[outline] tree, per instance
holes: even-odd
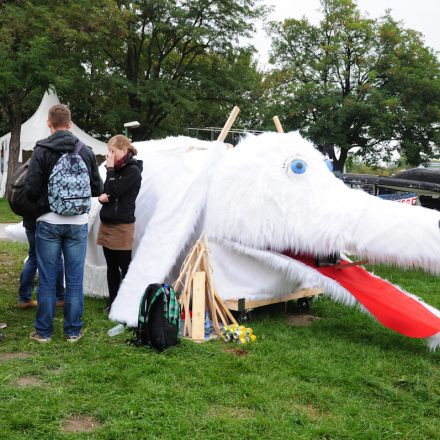
[[[238,105],[241,109],[237,123],[242,128],[254,129],[261,126],[262,120],[261,109],[263,105],[262,101],[263,73],[259,71],[256,62],[252,59],[254,51],[250,49],[244,49],[240,48],[229,52],[226,56],[209,53],[198,60],[195,66],[195,75],[193,79],[194,86],[191,94],[193,106],[181,120],[181,127],[195,126],[197,127],[222,126],[234,105]]]
[[[23,118],[23,102],[37,85],[48,83],[49,68],[47,70],[41,60],[49,57],[52,48],[48,42],[45,30],[46,22],[40,19],[45,13],[45,9],[32,4],[27,8],[22,0],[15,2],[1,2],[0,7],[0,27],[2,31],[0,35],[0,57],[2,61],[0,69],[0,109],[8,121],[11,132],[10,149],[10,165],[8,169],[8,180],[18,162],[21,126]],[[30,20],[34,16],[37,20]]]
[[[405,29],[401,23],[394,21],[388,12],[379,21],[363,17],[353,0],[321,0],[323,19],[318,25],[311,25],[306,18],[300,20],[288,19],[281,23],[272,22],[268,27],[273,36],[271,61],[276,67],[269,77],[272,85],[270,98],[278,113],[284,115],[287,129],[299,129],[332,158],[336,169],[342,170],[349,152],[354,150],[371,164],[389,158],[394,150],[402,152],[413,166],[421,162],[423,155],[433,155],[439,146],[440,98],[439,63],[433,51],[425,46],[421,35],[413,30]]]
[[[73,1],[47,0],[0,1],[0,60],[0,111],[11,132],[8,180],[18,164],[20,142],[21,124],[30,107],[35,108],[36,96],[39,102],[43,93],[51,85],[61,90],[76,79],[84,68],[81,63],[81,50],[83,39],[87,39],[94,20],[101,15],[103,8],[108,2],[101,0],[92,3],[84,0]]]
[[[250,35],[253,29],[252,19],[265,13],[265,8],[256,6],[259,0],[197,0],[193,1],[171,0],[63,0],[21,0],[17,1],[0,1],[0,60],[0,101],[1,125],[6,121],[12,133],[9,176],[18,163],[20,127],[30,108],[35,109],[35,103],[49,86],[53,86],[63,102],[70,105],[73,118],[81,127],[103,140],[120,131],[124,122],[136,119],[141,122],[141,128],[131,133],[136,139],[142,139],[182,133],[184,128],[199,123],[217,125],[222,122],[234,104],[242,105],[242,113],[247,119],[257,121],[260,116],[252,106],[257,100],[262,77],[252,59],[252,48],[239,48],[238,37]]]
[[[231,70],[221,59],[232,60],[243,68],[247,52],[238,50],[237,37],[248,35],[253,30],[252,19],[264,13],[265,9],[256,6],[257,0],[224,0],[220,1],[204,0],[183,1],[161,0],[147,0],[125,1],[116,1],[119,13],[113,18],[114,27],[112,32],[97,32],[88,50],[90,55],[97,50],[102,56],[101,60],[93,55],[88,65],[91,79],[93,74],[106,88],[103,96],[94,96],[100,111],[107,123],[113,124],[113,130],[124,122],[135,119],[140,121],[141,127],[132,133],[135,139],[152,138],[181,131],[190,117],[197,116],[198,99],[207,105],[209,93],[203,90],[204,86],[210,87],[211,78],[202,77],[201,72],[207,72],[216,65],[222,65],[223,71],[209,71],[219,80],[231,84],[231,77],[226,78]],[[247,67],[253,72],[257,70],[248,57]],[[110,100],[106,113],[100,103]],[[220,101],[226,103],[225,97],[219,97]]]

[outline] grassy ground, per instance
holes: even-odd
[[[6,198],[0,198],[0,223],[13,223],[21,221],[22,219],[21,217],[17,216],[10,210],[8,202]]]
[[[87,299],[85,307],[85,337],[75,345],[62,340],[62,314],[57,311],[55,336],[50,344],[41,345],[29,340],[35,311],[19,311],[15,308],[18,275],[27,249],[22,245],[0,240],[0,320],[8,322],[7,341],[0,345],[0,438],[7,439],[188,439],[440,439],[440,420],[437,415],[440,402],[440,353],[430,353],[422,341],[409,339],[389,331],[358,311],[321,299],[314,303],[310,312],[322,318],[305,328],[292,328],[287,323],[283,307],[274,307],[256,315],[252,324],[259,340],[240,354],[225,350],[229,345],[217,341],[198,345],[186,341],[162,354],[124,344],[127,334],[109,338],[105,333],[112,325],[105,316],[103,300]],[[418,272],[408,273],[376,267],[376,273],[387,277],[439,307],[438,279]],[[91,416],[99,423],[95,430],[86,434],[64,434],[63,425],[70,416]],[[16,381],[29,375],[41,381],[40,386],[20,387]],[[10,352],[31,354],[29,358],[2,360],[1,356]]]

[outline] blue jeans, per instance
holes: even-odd
[[[64,309],[64,320],[63,331],[68,336],[75,336],[79,334],[82,328],[82,319],[84,298],[83,293],[83,282],[84,266],[86,253],[88,225],[73,225],[69,224],[59,225],[42,222],[37,222],[36,235],[36,242],[37,264],[39,272],[39,284],[37,293],[38,305],[35,326],[36,331],[45,338],[50,337],[53,332],[53,319],[55,314],[56,298],[56,287],[58,256],[62,252],[64,259],[66,285]]]
[[[20,277],[20,281],[18,294],[19,298],[18,299],[20,303],[26,303],[31,301],[34,287],[34,283],[37,269],[37,260],[35,246],[35,229],[27,227],[25,229],[27,238],[29,245],[28,257],[25,262]],[[62,257],[60,252],[58,263],[57,275],[56,296],[56,300],[64,300],[64,265]]]

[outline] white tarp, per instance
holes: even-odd
[[[28,151],[33,150],[37,141],[46,138],[51,135],[47,124],[47,119],[48,111],[53,105],[60,104],[58,97],[54,92],[49,90],[44,95],[38,108],[31,118],[24,122],[21,127],[20,148],[20,162],[22,155],[22,151]],[[92,149],[96,155],[106,155],[107,149],[106,143],[105,143],[94,138],[83,131],[77,125],[73,124],[71,130],[71,132]],[[5,141],[9,142],[12,133],[8,133],[0,138],[0,144]]]

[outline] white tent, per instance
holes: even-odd
[[[43,139],[51,135],[47,124],[47,119],[48,111],[53,105],[60,104],[58,97],[53,91],[47,91],[44,95],[42,100],[38,108],[31,118],[24,122],[21,127],[20,150],[20,158],[21,158],[23,150],[28,151],[32,150],[35,146],[36,141]],[[73,124],[71,129],[72,133],[80,139],[84,143],[92,148],[95,154],[106,155],[107,147],[105,143],[94,138],[83,131],[75,124]],[[8,145],[12,133],[8,133],[0,138],[0,144],[7,140]]]
[[[44,95],[38,108],[31,118],[24,122],[21,127],[20,146],[19,161],[22,162],[22,151],[32,151],[37,141],[46,138],[50,135],[50,131],[47,125],[47,121],[48,111],[53,105],[60,104],[58,97],[54,92],[49,90]],[[0,138],[0,197],[4,197],[6,186],[7,166],[9,155],[9,145],[11,133],[8,133]],[[86,133],[73,123],[72,125],[71,132],[92,149],[96,155],[106,155],[107,147],[105,143],[94,138]]]

